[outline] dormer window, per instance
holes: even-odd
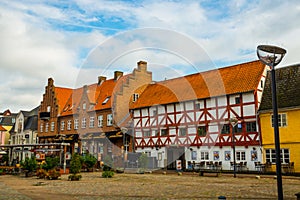
[[[51,106],[47,106],[47,112],[51,112]]]
[[[134,93],[133,96],[133,102],[137,101],[139,97],[139,94],[138,93]]]
[[[109,100],[110,98],[110,96],[109,96],[107,97],[106,97],[104,101],[103,100],[102,105],[106,104]]]
[[[85,101],[82,105],[82,109],[85,110],[86,110],[86,105]]]
[[[240,97],[235,97],[235,104],[240,104]]]

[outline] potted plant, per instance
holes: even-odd
[[[82,167],[82,163],[81,156],[79,154],[75,153],[72,156],[72,158],[70,164],[70,173],[71,173],[68,178],[68,180],[75,181],[73,180],[77,180],[77,181],[81,179],[82,177],[80,173]]]
[[[21,166],[25,173],[25,176],[28,177],[32,176],[34,171],[36,170],[38,165],[37,164],[36,158],[33,155],[31,158],[27,157],[24,159],[26,160],[21,162]]]
[[[146,169],[147,169],[148,162],[148,158],[146,153],[142,153],[140,157],[138,158],[139,168],[140,166],[138,173],[144,174]]]
[[[50,180],[57,180],[61,175],[59,171],[58,169],[57,171],[57,168],[59,164],[59,158],[57,157],[46,157],[45,162],[42,166],[42,170],[43,168],[46,172],[44,179],[45,178],[46,178]]]
[[[97,158],[90,154],[86,154],[84,157],[83,161],[86,166],[88,171],[91,172],[92,172],[94,167],[97,162]]]
[[[103,178],[112,178],[114,176],[114,172],[112,170],[113,166],[113,162],[111,157],[110,156],[106,156],[104,159],[104,163],[102,175]]]

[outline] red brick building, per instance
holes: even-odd
[[[64,142],[71,143],[66,152],[71,154],[75,152],[83,153],[87,151],[98,157],[100,161],[104,156],[109,155],[113,157],[116,162],[123,157],[124,149],[124,145],[127,151],[132,151],[133,145],[131,134],[131,117],[129,111],[129,104],[136,99],[143,90],[137,88],[143,88],[152,81],[152,73],[147,71],[147,63],[143,61],[137,62],[137,67],[131,74],[123,75],[123,72],[115,71],[113,79],[108,79],[103,76],[99,76],[97,82],[93,84],[74,89],[59,87],[55,87],[53,78],[49,78],[45,91],[39,112],[38,127],[38,131],[39,143],[55,143]]]

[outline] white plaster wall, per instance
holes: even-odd
[[[251,116],[255,115],[255,106],[256,105],[253,104],[244,106],[243,107],[244,116]]]

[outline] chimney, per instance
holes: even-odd
[[[106,77],[102,76],[98,76],[98,85],[101,85],[105,80],[106,82]]]
[[[147,62],[145,61],[140,61],[136,64],[138,65],[138,70],[142,70],[140,71],[144,70],[142,71],[147,71]]]
[[[119,71],[115,71],[114,74],[114,79],[115,81],[119,79],[119,78],[123,76],[123,72]]]
[[[88,88],[88,86],[86,85],[83,86],[83,91],[86,92],[87,92]]]

